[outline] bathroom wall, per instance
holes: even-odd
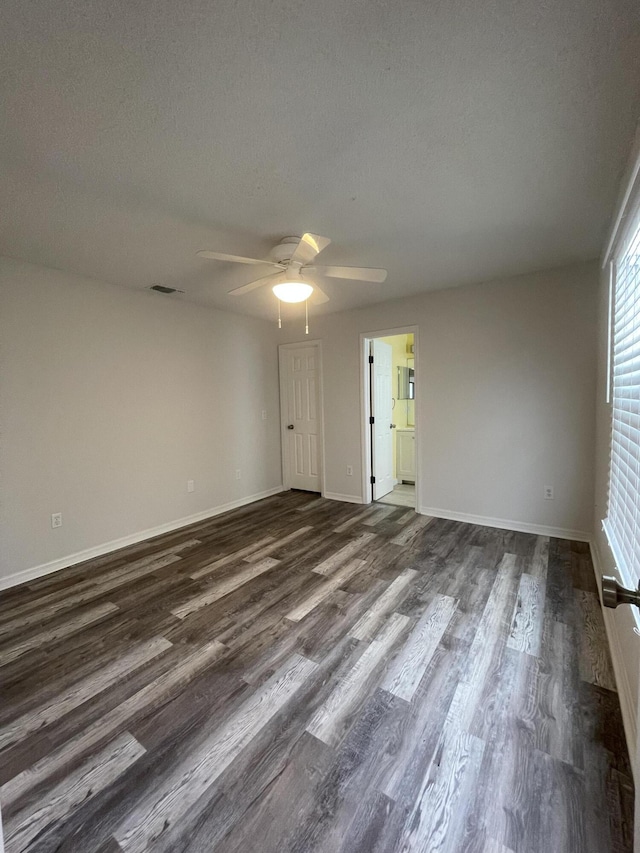
[[[396,429],[406,429],[409,425],[408,415],[413,413],[414,401],[402,400],[398,399],[398,367],[407,367],[407,358],[410,357],[407,352],[407,345],[409,341],[413,342],[413,335],[404,334],[380,338],[380,340],[392,346],[392,383],[394,403],[392,420],[396,425]],[[393,431],[393,450],[394,456],[393,463],[394,477],[396,477],[397,445],[396,431]],[[414,418],[410,426],[413,426]],[[411,405],[411,412],[408,411]]]

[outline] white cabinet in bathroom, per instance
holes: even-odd
[[[399,482],[406,482],[415,483],[416,470],[415,443],[415,430],[411,429],[398,429],[396,432],[396,477]]]

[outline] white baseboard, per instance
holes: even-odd
[[[249,504],[284,491],[283,485],[252,495],[185,517],[114,540],[84,550],[47,563],[43,564],[0,578],[0,590],[34,580],[62,569],[109,553],[130,545],[158,536],[223,513]]]
[[[327,499],[350,503],[357,504],[362,504],[363,501],[361,496],[339,494],[340,493],[324,492],[323,497]]]
[[[635,706],[635,702],[629,682],[618,633],[614,612],[606,607],[602,607],[604,622],[611,654],[626,740],[631,760],[632,769],[635,770],[635,761],[637,738],[637,724]],[[603,573],[602,564],[596,542],[591,539],[590,548],[596,579],[600,588],[599,579]],[[637,778],[636,785],[640,782]]]
[[[435,508],[419,507],[416,511],[420,514],[451,520],[459,521],[484,526],[557,538],[586,542],[591,542],[591,533],[583,531],[551,527],[504,519],[473,515]]]

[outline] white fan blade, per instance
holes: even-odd
[[[300,239],[300,241],[291,258],[290,263],[308,264],[312,260],[324,249],[330,244],[331,239],[309,233],[304,233]]]
[[[315,284],[313,284],[313,292],[310,297],[309,301],[314,304],[321,304],[325,303],[329,301],[330,297]]]
[[[268,261],[262,260],[227,254],[205,250],[197,251],[197,256],[209,259],[247,264],[266,265],[274,266],[284,270],[284,265]]]
[[[371,282],[381,283],[385,281],[387,277],[387,270],[379,268],[372,268],[341,266],[314,266],[312,267],[304,267],[301,272],[306,273],[315,273],[327,276],[348,279]]]
[[[228,291],[229,294],[235,296],[239,296],[252,291],[268,284],[274,283],[278,276],[278,274],[272,274],[272,275],[250,282],[244,285]]]

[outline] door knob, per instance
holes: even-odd
[[[618,605],[627,603],[632,604],[640,608],[640,587],[635,590],[623,587],[614,577],[602,575],[602,598],[604,606],[615,609]]]
[[[293,424],[289,424],[287,427],[287,429],[292,430],[294,429],[294,425]]]
[[[391,429],[395,429],[396,427],[396,425],[392,423],[391,422],[390,427]]]

